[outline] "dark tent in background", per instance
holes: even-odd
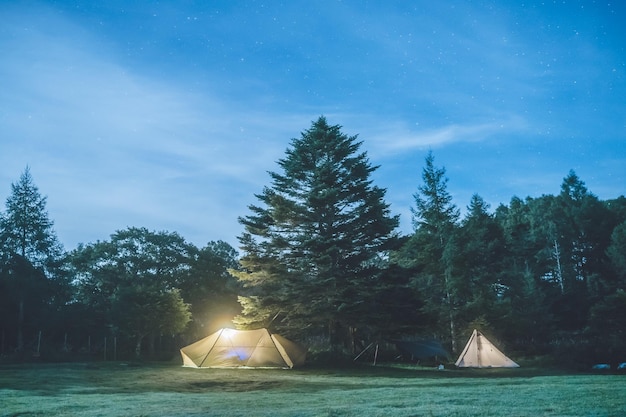
[[[412,341],[393,341],[399,351],[405,356],[410,357],[416,360],[423,360],[437,357],[442,358],[447,358],[450,356],[439,342],[435,340],[414,340]]]

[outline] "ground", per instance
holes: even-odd
[[[232,416],[503,416],[626,416],[626,374],[569,374],[558,372],[523,369],[503,370],[445,370],[387,367],[364,367],[345,369],[256,370],[248,369],[200,369],[184,368],[176,364],[136,364],[109,362],[103,363],[39,364],[0,365],[0,416]]]

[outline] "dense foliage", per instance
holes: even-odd
[[[66,283],[63,268],[63,249],[54,232],[53,225],[45,209],[46,198],[41,196],[27,167],[17,183],[12,184],[11,193],[6,202],[6,211],[0,218],[0,323],[2,327],[2,344],[4,349],[7,328],[11,330],[15,349],[20,351],[24,349],[26,334],[53,325],[47,318],[54,313],[55,309],[67,301]]]
[[[396,261],[405,267],[420,291],[430,318],[427,329],[440,340],[446,340],[453,351],[457,351],[471,329],[477,326],[494,333],[511,347],[527,354],[568,351],[560,358],[573,360],[578,355],[588,360],[598,359],[619,361],[617,350],[626,346],[625,333],[615,327],[600,324],[604,321],[615,322],[614,317],[622,310],[620,295],[626,285],[620,264],[623,254],[621,243],[624,220],[624,198],[603,202],[587,190],[583,181],[572,171],[564,178],[559,196],[546,195],[522,200],[514,196],[508,205],[500,205],[493,213],[489,213],[488,206],[480,196],[474,194],[462,220],[446,189],[445,169],[435,167],[433,155],[429,152],[423,174],[423,182],[415,196],[417,207],[413,210],[415,230],[401,250],[395,254]],[[591,343],[601,330],[603,343]]]
[[[551,355],[560,361],[582,364],[598,361],[623,362],[626,349],[626,197],[603,201],[586,188],[585,184],[572,170],[564,177],[559,195],[516,198],[493,209],[476,193],[463,211],[456,207],[448,190],[446,172],[429,152],[414,196],[413,231],[404,237],[397,234],[398,217],[392,216],[384,199],[386,190],[374,185],[370,175],[375,171],[357,138],[344,135],[340,126],[330,125],[322,116],[289,145],[284,158],[278,161],[280,172],[270,172],[271,184],[256,196],[259,202],[250,206],[250,214],[239,219],[245,230],[240,236],[242,257],[227,242],[211,242],[199,249],[174,232],[158,232],[136,227],[115,231],[108,240],[82,245],[67,253],[60,244],[46,209],[46,198],[41,196],[27,168],[12,186],[4,211],[0,213],[0,355],[21,358],[39,355],[52,358],[154,355],[176,353],[180,346],[204,336],[232,320],[241,327],[268,327],[316,348],[355,352],[373,341],[417,337],[436,337],[455,355],[475,326],[518,355]]]
[[[278,161],[283,173],[270,172],[273,184],[257,196],[263,206],[249,206],[253,214],[239,220],[246,229],[240,239],[244,253],[241,262],[244,269],[236,275],[247,289],[241,300],[244,310],[237,322],[250,326],[269,325],[272,319],[275,327],[289,334],[301,335],[305,329],[308,334],[325,333],[332,348],[343,344],[354,345],[354,331],[365,327],[383,313],[371,308],[381,284],[380,278],[384,263],[382,257],[395,241],[394,229],[398,226],[398,218],[389,216],[389,207],[384,201],[384,190],[371,184],[370,174],[377,168],[370,165],[365,153],[358,152],[362,143],[341,133],[340,126],[330,126],[321,116],[299,139],[293,139],[284,159]]]
[[[236,299],[238,285],[229,271],[238,269],[237,252],[225,242],[209,242],[206,247],[198,249],[176,233],[151,231],[133,227],[113,233],[110,240],[83,245],[68,253],[63,253],[45,209],[45,198],[41,197],[27,168],[7,200],[7,212],[1,217],[0,276],[0,322],[2,333],[1,354],[13,354],[23,358],[38,355],[96,356],[102,358],[109,352],[109,358],[175,351],[181,344],[203,336],[216,329],[209,327],[226,313],[231,318],[240,311]]]

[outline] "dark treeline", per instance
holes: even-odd
[[[398,216],[391,216],[384,189],[375,186],[369,175],[378,168],[371,165],[356,136],[348,137],[321,117],[289,145],[278,172],[270,172],[271,183],[255,196],[259,202],[250,206],[251,214],[240,219],[244,231],[240,236],[241,256],[225,241],[209,242],[206,247],[198,248],[174,232],[156,232],[134,227],[117,231],[108,240],[82,245],[67,253],[58,241],[41,196],[27,168],[12,188],[0,218],[0,328],[2,332],[1,356],[20,360],[35,355],[52,360],[79,358],[128,358],[140,356],[170,358],[178,349],[233,320],[241,328],[267,327],[307,344],[312,350],[355,354],[371,342],[424,337],[440,339],[455,356],[473,328],[478,328],[517,355],[551,357],[565,365],[624,361],[626,337],[626,197],[600,201],[572,170],[564,177],[559,194],[523,199],[516,197],[492,210],[478,194],[473,196],[462,216],[448,192],[445,169],[436,165],[433,153],[428,154],[414,195],[413,232],[405,236],[397,233]]]
[[[321,341],[335,351],[357,352],[372,341],[416,337],[432,337],[444,342],[455,355],[475,327],[521,355],[549,355],[574,363],[624,360],[626,307],[626,198],[601,202],[572,171],[564,178],[559,195],[521,199],[516,197],[492,211],[479,195],[473,196],[463,217],[448,191],[445,169],[436,166],[432,152],[428,154],[414,198],[412,234],[403,237],[396,233],[398,218],[390,215],[384,190],[374,186],[369,176],[377,167],[371,165],[357,138],[342,134],[339,126],[330,126],[322,116],[297,139],[293,139],[284,159],[277,161],[281,172],[270,172],[272,183],[256,196],[260,204],[250,206],[251,214],[239,220],[246,229],[240,237],[242,267],[236,274],[243,287],[240,301],[244,311],[235,320],[241,327],[271,326],[299,340]]]
[[[187,242],[177,233],[151,231],[133,227],[113,233],[109,240],[82,245],[70,252],[64,252],[58,241],[45,208],[46,199],[40,195],[27,168],[13,188],[0,221],[1,246],[0,251],[0,328],[2,332],[1,354],[9,358],[26,359],[34,355],[56,360],[78,358],[120,359],[145,355],[170,355],[185,343],[206,335],[212,326],[228,322],[239,310],[236,281],[228,271],[238,267],[237,252],[224,241],[209,242],[205,248],[199,248]]]

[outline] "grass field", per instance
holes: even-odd
[[[92,364],[29,364],[0,366],[0,416],[9,416],[520,416],[626,416],[626,375],[600,374],[583,375],[542,372],[524,369],[506,370],[435,370],[375,367],[351,369],[252,370],[198,369],[183,368],[176,364],[144,364],[137,366],[111,362]]]

